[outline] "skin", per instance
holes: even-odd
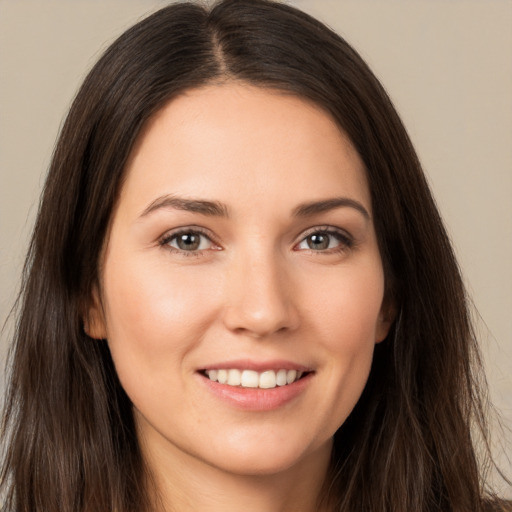
[[[352,145],[327,113],[302,99],[234,82],[189,91],[173,100],[152,118],[133,149],[103,257],[100,289],[95,291],[86,326],[91,337],[107,339],[120,380],[132,402],[143,453],[153,474],[161,509],[227,511],[318,511],[317,499],[326,475],[334,433],[349,415],[361,394],[369,374],[375,344],[386,337],[393,317],[384,300],[384,275],[372,218],[370,194],[362,161]],[[304,390],[284,405],[267,411],[244,410],[212,394],[199,370],[211,364],[237,359],[254,361],[287,360],[312,370]],[[222,203],[222,216],[184,210],[161,199],[168,196]],[[177,228],[203,231],[198,250],[182,250],[173,236]],[[342,197],[354,202],[296,216],[302,204]],[[311,244],[315,232],[327,246]]]

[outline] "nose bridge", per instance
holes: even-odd
[[[262,337],[278,331],[297,328],[298,320],[298,314],[292,299],[293,295],[293,286],[283,257],[278,252],[263,244],[258,244],[257,248],[248,249],[240,252],[230,266],[226,291],[225,323],[230,330],[241,332],[256,337]]]

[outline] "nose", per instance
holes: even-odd
[[[289,271],[284,264],[279,262],[279,258],[270,254],[266,256],[255,256],[247,258],[241,258],[230,266],[225,290],[226,296],[223,318],[225,326],[233,332],[256,338],[264,338],[276,333],[295,330],[300,322],[299,312],[296,306],[292,281],[289,277]]]

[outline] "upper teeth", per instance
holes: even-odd
[[[303,375],[303,371],[281,369],[277,371],[270,370],[259,372],[249,370],[227,369],[212,369],[205,372],[210,380],[225,384],[232,386],[238,386],[250,388],[259,388],[268,389],[293,383]]]

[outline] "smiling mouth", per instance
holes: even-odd
[[[259,372],[252,370],[226,369],[208,369],[201,373],[212,381],[230,386],[242,388],[251,388],[270,389],[290,385],[311,373],[292,369],[288,370],[284,369],[280,369],[276,371],[270,370]]]

